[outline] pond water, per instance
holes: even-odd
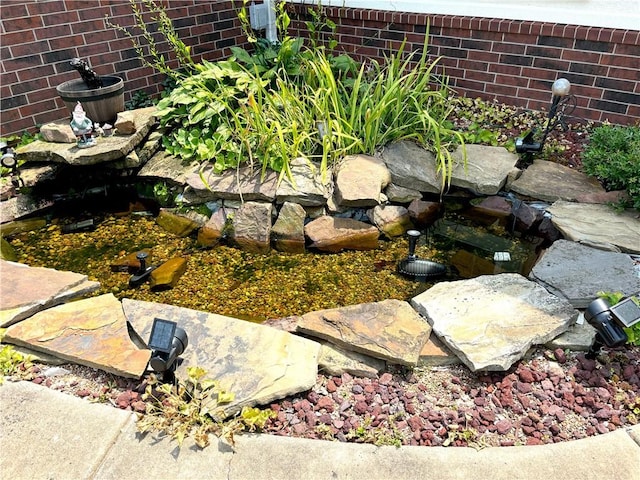
[[[198,247],[194,238],[178,238],[157,226],[152,211],[130,212],[128,206],[91,201],[92,206],[103,207],[90,213],[79,204],[65,205],[42,229],[18,234],[8,239],[18,254],[18,261],[34,266],[41,266],[85,274],[102,284],[98,294],[112,293],[116,296],[181,306],[259,322],[269,319],[303,314],[310,311],[392,298],[408,300],[434,284],[413,281],[398,274],[395,266],[409,254],[407,237],[381,242],[378,249],[367,251],[348,251],[330,254],[309,251],[304,254],[287,254],[274,251],[264,255],[251,254],[225,244],[206,249]],[[515,237],[509,233],[508,218],[487,217],[476,213],[467,200],[446,201],[446,215],[421,236],[416,249],[416,256],[445,264],[449,272],[438,282],[508,271],[527,274],[536,259],[536,243]],[[158,264],[176,256],[188,258],[187,270],[175,288],[153,292],[146,283],[137,288],[129,288],[129,273],[113,271],[112,264],[127,255],[146,248],[152,250],[148,265]],[[89,220],[86,231],[67,233],[69,224]]]

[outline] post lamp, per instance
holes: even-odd
[[[569,94],[571,86],[570,82],[564,78],[559,78],[552,84],[552,103],[547,117],[546,126],[539,141],[534,138],[537,132],[535,128],[530,131],[523,137],[516,138],[516,153],[523,154],[530,159],[533,154],[541,151],[548,135],[561,121],[560,114],[569,99]]]

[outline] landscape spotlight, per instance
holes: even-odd
[[[535,128],[530,131],[523,137],[517,138],[515,144],[517,153],[524,154],[530,157],[533,153],[541,151],[548,135],[561,121],[559,119],[559,110],[563,110],[569,97],[569,93],[571,85],[567,79],[561,78],[555,81],[552,86],[552,101],[544,131],[540,140],[536,141],[534,137],[537,131]]]
[[[640,306],[636,304],[633,298],[630,297],[612,306],[605,299],[599,298],[591,302],[587,308],[584,315],[588,323],[596,329],[596,336],[587,354],[587,358],[595,358],[603,345],[612,348],[620,346],[626,343],[628,338],[623,328],[628,328],[640,321]]]
[[[14,187],[24,186],[24,182],[22,180],[19,175],[17,161],[15,158],[15,152],[12,148],[8,146],[6,142],[2,141],[0,143],[0,150],[1,154],[0,161],[1,166],[10,170],[10,176],[11,182]]]
[[[150,364],[154,371],[162,373],[171,377],[177,365],[177,359],[184,351],[188,344],[188,338],[185,330],[177,326],[177,322],[156,318],[153,323],[148,345],[152,352],[150,360]]]

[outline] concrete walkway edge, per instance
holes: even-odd
[[[280,437],[268,435],[241,435],[236,437],[235,452],[227,445],[212,438],[212,445],[202,451],[187,441],[180,449],[174,441],[136,434],[135,415],[103,404],[98,404],[27,382],[5,382],[0,388],[0,474],[2,478],[63,480],[94,479],[219,479],[236,480],[299,479],[310,480],[351,479],[382,480],[490,478],[496,480],[559,478],[581,480],[615,478],[619,480],[640,480],[640,425],[585,439],[549,445],[525,447],[493,447],[477,451],[471,448],[439,447],[388,447]]]

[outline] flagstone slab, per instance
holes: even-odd
[[[89,281],[86,275],[40,267],[31,267],[23,264],[1,260],[0,265],[0,327],[6,327],[29,317],[38,311],[84,296],[100,288],[99,282]]]
[[[428,339],[431,331],[429,324],[406,302],[393,299],[383,301],[323,310],[308,313],[302,316],[296,327],[298,332],[328,341],[345,349],[361,353],[396,364],[413,366],[417,364],[421,350]]]
[[[508,176],[515,170],[519,157],[502,147],[469,144],[465,146],[467,158],[465,165],[463,154],[463,149],[459,146],[452,154],[455,165],[452,171],[451,184],[458,187],[467,189],[477,194],[484,195],[493,195],[499,192],[505,184]]]
[[[3,341],[52,355],[74,363],[100,369],[121,376],[135,378],[141,377],[145,371],[150,357],[150,350],[140,349],[133,344],[129,336],[127,324],[121,304],[111,293],[58,306],[36,314],[29,318],[7,328]]]
[[[136,146],[140,144],[155,123],[156,106],[152,106],[129,112],[135,118],[136,130],[126,135],[114,135],[107,137],[99,137],[95,146],[87,148],[78,148],[75,143],[70,144],[62,143],[55,143],[38,140],[16,149],[16,159],[31,162],[49,162],[69,164],[74,166],[83,165],[88,165],[119,160],[134,150]]]
[[[640,278],[635,271],[635,263],[629,254],[605,251],[567,240],[557,240],[547,249],[529,274],[529,278],[544,286],[547,290],[556,295],[565,298],[576,308],[585,308],[596,298],[599,291],[612,292],[620,292],[626,296],[637,294],[640,290]]]
[[[637,211],[630,210],[618,212],[608,205],[575,203],[562,201],[556,201],[547,210],[552,216],[552,221],[554,225],[563,235],[568,240],[615,245],[623,251],[631,253],[640,253],[640,221]]]
[[[505,371],[525,355],[531,346],[544,344],[567,330],[574,321],[578,313],[567,300],[552,295],[539,285],[518,274],[506,273],[498,275],[487,275],[467,280],[439,283],[410,300],[415,309],[427,318],[437,336],[450,349],[473,371]]]
[[[359,377],[376,378],[386,367],[386,362],[382,360],[360,353],[347,350],[327,342],[324,342],[321,347],[318,363],[320,372],[326,375],[340,376],[344,373]]]
[[[576,201],[578,197],[588,194],[602,194],[604,190],[597,179],[558,163],[544,160],[534,160],[533,164],[526,169],[519,178],[510,184],[510,190],[525,196],[531,197],[549,202],[560,200],[571,201]]]
[[[187,333],[189,343],[181,357],[183,361],[175,374],[180,378],[186,378],[186,368],[191,366],[204,368],[207,378],[218,381],[223,389],[234,394],[235,400],[212,413],[218,416],[225,417],[235,413],[245,406],[262,405],[311,388],[316,382],[320,344],[270,327],[216,314],[168,305],[127,299],[123,299],[124,312],[133,328],[144,342],[149,338],[154,318],[176,321]]]

